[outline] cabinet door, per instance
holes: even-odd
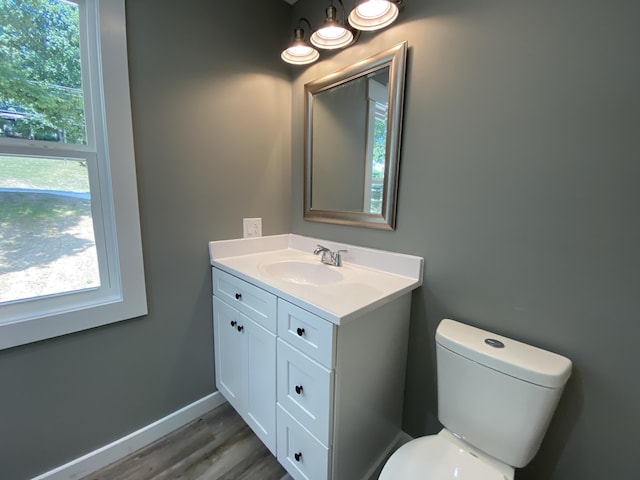
[[[236,410],[241,413],[246,410],[247,366],[246,340],[238,330],[239,312],[214,296],[213,301],[214,323],[214,332],[216,387]]]
[[[242,331],[247,343],[247,376],[248,380],[247,391],[246,420],[252,429],[275,456],[276,452],[276,336],[240,313],[240,322],[244,327]]]

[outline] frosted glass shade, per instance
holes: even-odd
[[[319,57],[319,52],[310,46],[306,45],[307,46],[292,46],[283,51],[281,55],[282,60],[291,64],[302,65],[315,62]]]
[[[298,65],[302,65],[315,62],[319,57],[319,52],[311,46],[307,44],[304,38],[304,31],[300,28],[296,28],[294,31],[294,42],[286,49],[281,53],[281,59],[288,63]]]
[[[318,48],[327,49],[336,49],[345,47],[353,42],[353,34],[349,30],[338,24],[333,24],[331,25],[326,25],[313,33],[310,39],[311,43]]]
[[[383,0],[365,0],[357,5],[351,12],[348,18],[350,25],[359,30],[370,31],[381,29],[393,23],[398,16],[399,11],[397,6],[393,1]]]

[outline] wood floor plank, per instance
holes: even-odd
[[[157,475],[153,477],[153,480],[166,480],[178,477],[184,478],[185,472],[195,469],[197,465],[207,461],[211,455],[219,446],[219,441],[215,439],[200,448],[190,453]]]
[[[232,438],[232,442],[223,445],[214,451],[206,458],[182,474],[181,479],[188,480],[220,479],[239,465],[243,464],[246,459],[251,456],[252,451],[263,447],[260,441],[250,432],[243,431]]]
[[[271,453],[267,450],[255,450],[253,453],[254,458],[249,462],[246,461],[238,465],[225,474],[218,478],[220,480],[280,480],[286,472],[278,462],[270,461]]]
[[[92,475],[90,480],[126,480],[132,478],[146,480],[167,468],[180,459],[189,451],[196,449],[198,445],[207,443],[211,435],[207,425],[203,420],[198,420],[161,439],[149,446],[131,454],[115,464]],[[175,439],[183,440],[177,443]],[[190,442],[183,442],[187,438]]]
[[[286,473],[273,456],[229,404],[224,404],[195,421],[177,430],[142,449],[133,453],[117,462],[81,479],[83,480],[170,480],[174,479],[187,480],[280,480]]]

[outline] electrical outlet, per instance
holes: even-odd
[[[243,238],[254,237],[262,237],[262,218],[243,218]]]

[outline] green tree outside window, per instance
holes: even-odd
[[[0,0],[0,136],[78,144],[86,144],[87,140],[83,98],[80,50],[79,14],[77,5],[57,0]]]

